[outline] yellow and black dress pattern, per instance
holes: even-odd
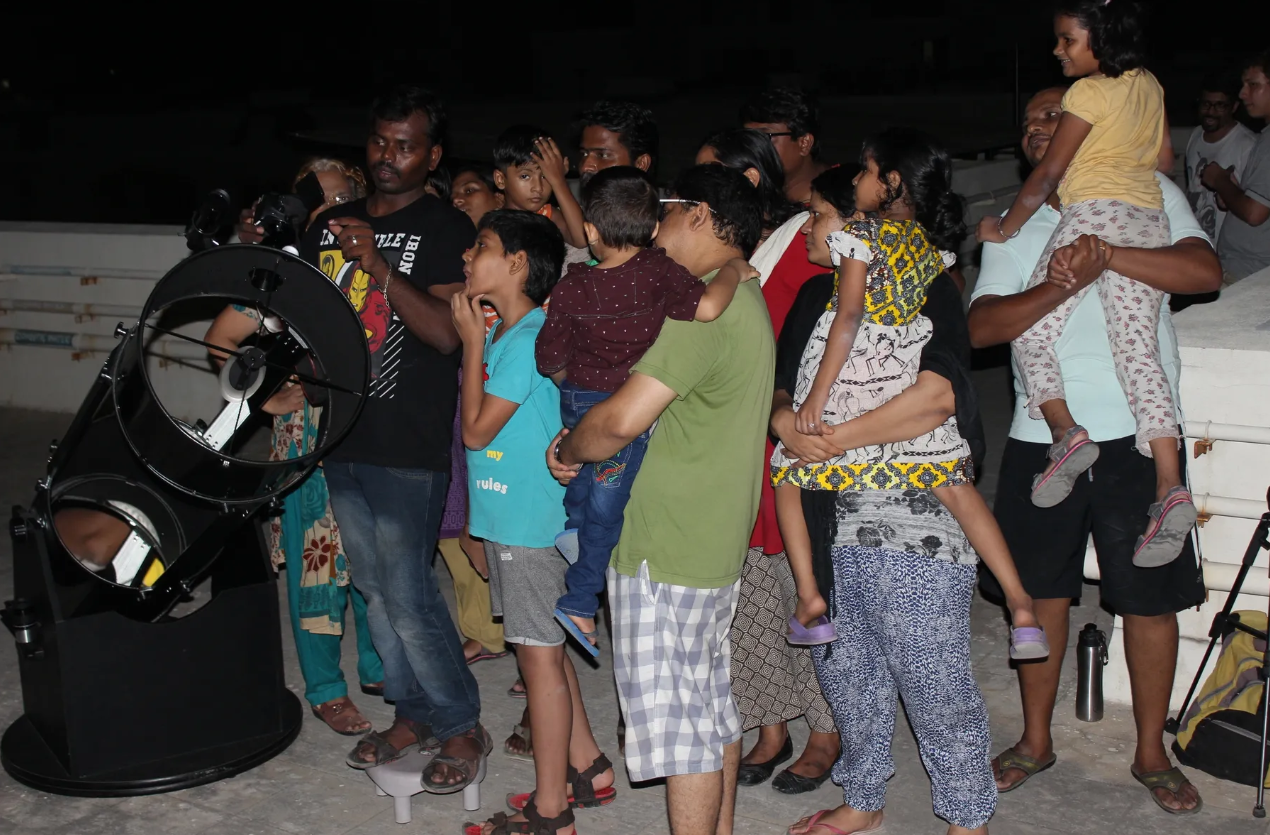
[[[931,336],[931,321],[920,314],[929,286],[951,259],[932,245],[919,223],[871,218],[851,222],[828,238],[836,265],[846,258],[868,264],[864,304],[865,315],[846,363],[839,371],[821,419],[827,424],[840,424],[877,408],[913,384],[919,371],[921,352]],[[933,432],[908,441],[858,448],[823,463],[795,467],[779,444],[771,460],[773,484],[789,482],[809,490],[885,490],[928,489],[974,481],[969,446],[961,437],[953,416]],[[801,360],[793,404],[797,410],[807,398],[823,357],[829,330],[838,309],[838,288],[816,327]]]

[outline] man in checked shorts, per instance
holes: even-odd
[[[623,531],[607,575],[613,625],[613,666],[626,727],[625,762],[632,782],[666,777],[669,821],[673,835],[724,835],[731,832],[742,730],[731,692],[729,630],[738,600],[739,578],[757,511],[775,354],[770,323],[757,281],[739,287],[731,304],[713,323],[669,320],[619,391],[589,411],[570,434],[561,433],[546,453],[555,477],[566,482],[581,463],[603,461],[657,423],[625,511]],[[718,165],[702,165],[681,173],[665,203],[656,244],[695,275],[708,281],[730,258],[747,257],[758,241],[762,220],[756,191],[740,173]]]

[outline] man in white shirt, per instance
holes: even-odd
[[[1147,509],[1156,498],[1154,463],[1134,449],[1135,420],[1115,374],[1105,320],[1097,294],[1090,292],[1076,308],[1056,345],[1070,408],[1102,450],[1098,461],[1062,504],[1045,510],[1032,505],[1031,479],[1045,468],[1047,448],[1054,440],[1044,421],[1029,419],[1018,369],[1014,368],[1016,411],[1005,450],[994,510],[1028,592],[1034,597],[1037,617],[1050,636],[1051,654],[1045,662],[1018,665],[1024,716],[1023,738],[993,761],[1000,792],[1010,791],[1055,761],[1050,727],[1067,640],[1071,600],[1081,595],[1085,544],[1092,533],[1101,569],[1101,603],[1124,617],[1126,659],[1133,688],[1138,741],[1131,771],[1148,786],[1156,803],[1170,813],[1189,812],[1200,804],[1198,792],[1172,765],[1162,742],[1179,644],[1176,613],[1204,601],[1202,577],[1189,541],[1178,560],[1162,568],[1142,569],[1132,566],[1133,545],[1148,523]],[[1163,248],[1099,247],[1097,238],[1082,236],[1068,251],[1076,285],[1067,289],[1048,283],[1024,289],[1060,218],[1055,196],[1007,243],[986,245],[969,315],[971,342],[976,348],[1010,342],[1099,275],[1112,257],[1119,273],[1169,293],[1214,292],[1221,284],[1220,268],[1210,242],[1192,215],[1183,192],[1159,174],[1173,243]],[[1061,115],[1062,88],[1038,92],[1027,105],[1023,151],[1033,166],[1046,152]],[[1160,350],[1169,382],[1176,388],[1180,363],[1166,303],[1159,324]]]
[[[1215,74],[1205,78],[1198,105],[1200,123],[1191,134],[1185,151],[1185,179],[1187,195],[1203,230],[1213,241],[1217,241],[1227,212],[1224,204],[1219,205],[1216,193],[1201,182],[1201,172],[1211,162],[1226,170],[1238,181],[1243,181],[1245,168],[1257,135],[1235,119],[1240,102],[1238,98],[1238,79]]]
[[[1237,182],[1228,171],[1211,163],[1200,172],[1203,183],[1214,191],[1228,208],[1228,216],[1224,224],[1218,247],[1226,284],[1232,284],[1270,265],[1270,125],[1263,128],[1251,153],[1242,178]],[[1270,49],[1245,62],[1239,99],[1247,114],[1254,118],[1270,121]]]

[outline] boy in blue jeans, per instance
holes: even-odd
[[[758,276],[741,258],[730,261],[707,286],[651,244],[657,233],[660,205],[656,188],[646,173],[634,167],[612,167],[596,173],[582,189],[586,239],[598,264],[573,264],[555,288],[536,346],[537,369],[560,383],[562,423],[571,430],[591,407],[607,398],[625,382],[632,367],[655,341],[665,319],[712,321],[729,305],[739,283]],[[555,616],[591,655],[598,655],[595,613],[612,551],[620,538],[624,510],[647,447],[650,429],[608,461],[588,465],[567,486],[563,503],[569,519],[555,544],[571,563],[566,576],[568,592],[557,601]]]
[[[492,615],[502,618],[506,642],[519,645],[516,653],[526,686],[537,777],[535,793],[521,797],[510,823],[528,822],[528,832],[557,832],[573,825],[572,806],[581,801],[610,802],[615,795],[610,761],[599,750],[589,729],[575,671],[563,648],[564,636],[553,615],[556,600],[564,591],[565,564],[552,543],[564,522],[563,490],[543,464],[542,453],[560,429],[560,396],[556,384],[535,369],[534,343],[546,317],[540,306],[557,282],[564,256],[564,242],[555,225],[545,217],[517,210],[495,210],[481,217],[475,245],[464,254],[466,290],[451,297],[453,321],[463,344],[460,421],[469,474],[470,535],[483,539],[489,571]],[[468,824],[467,831],[524,829],[510,826],[505,812],[485,825]],[[500,316],[487,335],[481,301],[491,304]]]

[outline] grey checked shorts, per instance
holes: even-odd
[[[608,569],[608,589],[613,621],[613,664],[620,704],[626,720],[625,759],[631,781],[645,781],[668,776],[721,771],[724,747],[742,739],[741,721],[731,694],[730,628],[739,597],[739,582],[719,589],[702,589],[651,582],[646,563],[642,563],[637,577],[629,577]]]

